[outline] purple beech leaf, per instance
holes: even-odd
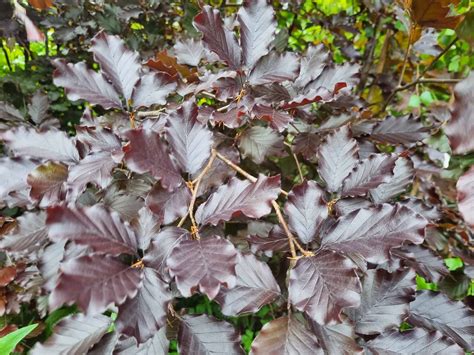
[[[309,330],[294,314],[292,317],[285,316],[275,319],[264,325],[262,329],[252,343],[250,355],[265,355],[269,354],[288,355],[298,354],[305,355],[320,355],[324,354],[318,343],[318,340],[314,333]]]
[[[259,118],[269,122],[270,126],[275,129],[279,132],[283,132],[287,128],[288,124],[295,119],[289,114],[283,111],[277,110],[271,107],[266,106],[258,104],[253,107],[252,112],[255,115]]]
[[[112,171],[117,165],[110,153],[106,151],[94,152],[89,154],[76,165],[70,167],[67,179],[68,190],[71,200],[77,198],[85,189],[88,183],[93,183],[102,189],[104,189],[112,182]]]
[[[140,78],[136,85],[132,95],[133,108],[148,107],[154,105],[165,105],[167,96],[176,89],[177,85],[174,78],[164,73],[147,73]]]
[[[209,224],[216,225],[221,221],[229,221],[236,213],[241,213],[248,217],[257,219],[263,217],[271,212],[271,202],[277,199],[280,189],[280,176],[267,177],[259,175],[258,180],[253,183],[233,177],[228,184],[222,186],[213,193],[205,203],[201,204],[197,210],[195,217],[197,222],[202,225]]]
[[[303,183],[293,188],[288,196],[288,200],[285,205],[284,210],[289,219],[289,225],[303,243],[307,244],[314,240],[320,229],[322,223],[328,216],[328,209],[325,200],[325,192],[319,187],[315,181],[304,181]]]
[[[283,137],[271,128],[258,126],[254,126],[244,131],[240,137],[238,145],[243,156],[251,158],[255,163],[260,164],[264,161],[267,156],[278,155],[283,151]]]
[[[163,327],[150,339],[144,343],[137,345],[135,338],[126,338],[118,343],[114,350],[113,355],[164,355],[168,354],[169,348],[169,341],[166,336],[166,329],[167,328]],[[96,355],[105,355],[102,353],[97,353]]]
[[[247,0],[238,12],[238,19],[240,26],[240,38],[244,63],[248,69],[252,69],[259,59],[268,53],[270,46],[274,39],[277,26],[274,13],[273,7],[268,4],[267,0]]]
[[[363,198],[344,198],[346,199],[341,199],[336,202],[334,209],[335,211],[338,216],[343,216],[348,214],[354,211],[358,210],[362,208],[368,208],[374,205],[373,204],[373,203]]]
[[[87,354],[88,355],[113,355],[113,353],[115,349],[118,342],[119,336],[118,332],[112,331],[114,332],[109,332],[101,338],[101,340],[92,347]]]
[[[141,197],[134,194],[129,194],[122,190],[118,190],[117,187],[112,185],[108,187],[105,191],[105,195],[102,201],[102,205],[107,208],[118,213],[121,218],[126,221],[129,222],[138,217],[138,213],[141,208],[144,207],[144,202]]]
[[[49,101],[48,96],[40,91],[37,91],[33,96],[29,105],[28,103],[28,112],[30,116],[32,121],[36,124],[40,124],[48,117]]]
[[[319,77],[326,66],[328,65],[329,53],[322,44],[317,46],[309,46],[305,54],[301,60],[301,67],[299,75],[296,79],[294,83],[295,87],[303,88],[310,82],[314,80]]]
[[[363,350],[358,344],[355,339],[356,336],[354,330],[353,325],[347,321],[337,324],[322,325],[312,321],[310,324],[312,329],[326,355],[340,355],[343,348],[346,354],[356,355],[363,354]]]
[[[138,218],[132,221],[132,225],[136,231],[138,243],[138,248],[142,250],[147,250],[149,246],[152,239],[159,233],[161,224],[157,217],[148,207],[145,206],[139,210],[138,214]]]
[[[321,137],[317,134],[309,132],[300,132],[295,138],[293,142],[293,152],[296,154],[302,154],[303,158],[311,162],[315,162],[318,150],[320,149],[321,143]],[[354,161],[357,162],[357,159]]]
[[[261,99],[269,104],[272,103],[276,103],[283,102],[287,101],[291,99],[291,97],[287,89],[282,85],[278,83],[271,83],[273,84],[252,86],[250,89],[250,94],[255,97]]]
[[[67,241],[63,240],[58,242],[49,244],[43,251],[38,266],[42,277],[44,281],[42,287],[45,290],[51,292],[53,291],[57,283],[59,276],[59,269],[65,255],[65,248]]]
[[[306,257],[298,260],[295,267],[290,271],[289,294],[289,299],[295,308],[306,313],[315,321],[321,324],[326,324],[340,321],[340,314],[343,308],[359,306],[361,288],[359,279],[355,271],[356,267],[354,263],[347,258],[341,255],[331,251],[322,251],[312,257]]]
[[[368,270],[365,275],[362,284],[361,304],[358,309],[349,310],[349,315],[355,324],[355,331],[360,334],[366,334],[366,335],[383,333],[399,326],[406,317],[409,310],[409,304],[414,298],[416,286],[415,277],[415,273],[410,269],[389,273],[384,270]]]
[[[420,327],[415,329],[402,332],[394,330],[389,333],[380,336],[366,343],[365,348],[369,350],[371,354],[390,355],[421,354],[458,355],[463,355],[464,351],[456,344],[449,339],[445,337],[440,333],[435,331],[430,332]]]
[[[47,339],[44,343],[37,343],[29,353],[33,355],[56,354],[86,354],[92,346],[98,342],[108,330],[112,322],[111,319],[103,315],[87,316],[81,314],[77,314],[62,320],[54,329],[53,335]]]
[[[16,158],[0,157],[0,177],[1,181],[0,188],[0,199],[3,200],[12,192],[25,190],[29,188],[27,181],[28,174],[36,168],[40,163],[24,158]]]
[[[49,237],[54,241],[59,241],[65,239],[72,241],[77,244],[89,246],[93,251],[98,253],[118,255],[123,253],[135,255],[137,250],[137,240],[135,234],[128,224],[123,222],[116,212],[111,212],[107,209],[99,205],[89,207],[78,207],[72,208],[64,206],[53,206],[48,209],[47,223],[49,230]]]
[[[91,152],[114,152],[121,149],[121,142],[117,135],[113,133],[111,129],[104,127],[96,126],[98,127],[76,126],[76,134],[77,140],[86,145]]]
[[[428,291],[422,291],[417,294],[415,301],[410,304],[410,316],[408,320],[410,323],[418,327],[423,327],[429,330],[436,330],[453,340],[467,351],[472,351],[474,348],[474,311],[467,308],[465,304],[459,301],[452,301],[445,294]]]
[[[226,102],[228,99],[232,99],[237,96],[242,89],[242,85],[241,81],[236,79],[232,77],[224,77],[217,80],[216,82],[212,84],[212,88],[215,92],[216,98],[220,101]]]
[[[377,264],[381,264],[390,258],[389,253],[390,249],[396,247],[401,246],[406,240],[416,244],[422,243],[424,238],[424,230],[428,222],[422,217],[406,207],[399,205],[391,206],[393,205],[384,204],[375,207],[360,209],[353,212],[340,218],[321,239],[321,246],[325,249],[329,249],[350,255],[355,254],[362,256],[366,261]]]
[[[47,241],[47,229],[45,224],[46,218],[46,213],[43,211],[39,211],[35,212],[26,212],[16,218],[16,228],[8,234],[1,237],[0,242],[0,249],[7,250],[14,253],[31,254],[41,249]]]
[[[203,45],[202,41],[193,39],[188,39],[181,41],[177,41],[173,47],[177,60],[178,64],[184,64],[192,66],[198,66],[200,62],[206,55],[206,51]]]
[[[174,190],[172,191],[165,190],[158,182],[150,191],[146,198],[146,204],[157,217],[161,223],[166,225],[171,223],[177,219],[183,216],[187,213],[189,204],[191,200],[191,193],[188,187],[184,183]]]
[[[199,240],[181,240],[179,244],[173,248],[166,262],[172,277],[175,277],[178,290],[185,297],[190,297],[197,291],[207,295],[211,300],[215,298],[219,291],[222,287],[229,288],[234,287],[236,283],[235,268],[239,258],[238,253],[231,242],[216,236],[211,237],[206,237]]]
[[[344,180],[351,172],[358,160],[358,146],[357,141],[353,139],[348,126],[343,126],[327,136],[326,140],[320,146],[317,154],[318,158],[318,169],[319,175],[323,178],[326,183],[326,189],[330,192],[337,192],[341,187]]]
[[[392,177],[387,182],[383,183],[376,188],[369,191],[372,200],[377,204],[388,202],[406,191],[408,185],[410,185],[413,181],[415,172],[412,161],[408,158],[400,157],[396,160]]]
[[[53,130],[41,132],[25,127],[20,127],[0,133],[0,138],[14,155],[21,156],[28,156],[34,158],[58,161],[69,163],[77,162],[79,159],[79,154],[72,140],[67,136],[65,132]]]
[[[127,300],[119,308],[116,326],[117,331],[123,334],[135,337],[140,344],[153,337],[157,330],[166,325],[168,305],[172,298],[172,296],[167,284],[162,281],[155,270],[145,267],[143,271],[143,281],[135,297]]]
[[[429,128],[425,127],[419,120],[409,115],[405,116],[399,117],[390,116],[379,122],[375,126],[371,134],[371,138],[381,142],[392,144],[412,144],[421,141],[429,136]]]
[[[202,41],[208,49],[216,53],[221,60],[228,64],[231,69],[235,70],[240,68],[242,53],[234,33],[224,26],[220,12],[207,5],[202,8],[202,12],[197,15],[194,20],[194,25],[203,35]]]
[[[427,205],[424,201],[413,197],[410,198],[400,201],[400,205],[401,204],[407,207],[424,217],[429,221],[436,221],[442,218],[442,214],[436,207]]]
[[[247,238],[250,245],[251,250],[253,253],[264,252],[264,254],[268,256],[272,256],[274,252],[289,252],[288,238],[286,234],[281,227],[275,226],[270,232],[268,236],[265,237],[257,235],[251,235]]]
[[[211,153],[211,149],[213,144],[213,137],[211,131],[197,120],[198,114],[198,106],[192,101],[188,101],[181,106],[177,111],[170,114],[167,123],[167,139],[174,154],[182,170],[191,174],[197,173],[203,166],[209,158]]]
[[[341,65],[327,65],[319,76],[308,84],[305,88],[306,91],[317,90],[323,88],[334,94],[335,94],[342,90],[349,91],[359,82],[358,77],[361,70],[360,65],[347,62]]]
[[[94,55],[94,60],[100,64],[103,75],[108,78],[118,92],[125,97],[126,100],[130,100],[136,83],[140,78],[139,74],[141,67],[139,62],[138,53],[128,49],[122,39],[117,36],[108,35],[104,32],[100,32],[91,40],[91,51]]]
[[[187,230],[176,227],[165,227],[152,238],[149,249],[146,252],[143,261],[146,266],[157,270],[161,278],[167,282],[171,280],[166,263],[171,253],[177,245],[179,245],[181,241],[190,239],[191,235]]]
[[[474,140],[472,139],[474,132],[474,93],[472,89],[474,85],[474,71],[471,71],[470,75],[464,80],[457,84],[454,89],[454,105],[451,118],[445,128],[445,132],[449,139],[450,145],[454,154],[464,154],[474,152]]]
[[[178,332],[178,349],[180,354],[185,355],[200,355],[215,354],[219,353],[228,355],[241,354],[245,354],[240,345],[240,336],[231,324],[224,321],[220,321],[212,317],[205,315],[196,316],[186,315],[181,320]]]
[[[387,183],[393,178],[395,165],[398,158],[396,155],[374,154],[361,161],[354,167],[352,171],[343,182],[342,193],[341,193],[343,197],[352,196],[362,196],[372,189],[376,188],[383,183]]]
[[[72,101],[81,100],[85,100],[94,105],[99,105],[106,109],[116,108],[121,109],[122,103],[117,92],[111,84],[99,73],[87,68],[86,64],[82,62],[74,64],[68,63],[62,59],[55,59],[52,64],[56,67],[53,81],[56,86],[64,88],[68,98]]]
[[[446,267],[443,259],[433,253],[431,250],[419,245],[408,245],[401,248],[392,249],[391,254],[394,256],[403,260],[403,264],[414,269],[417,273],[427,279],[428,281],[437,283],[445,276],[449,275],[449,271]]]
[[[124,147],[125,155],[125,160],[128,166],[131,170],[140,174],[150,172],[152,176],[161,181],[162,186],[167,189],[172,190],[176,188],[182,183],[182,179],[167,151],[166,145],[162,140],[159,134],[152,131],[140,129],[135,129],[127,132],[125,135],[130,141],[129,145]]]
[[[275,83],[286,81],[292,81],[297,77],[300,67],[297,54],[287,52],[280,54],[276,52],[270,52],[269,54],[261,58],[256,64],[254,68],[249,75],[248,80],[251,85],[259,85]]]
[[[30,194],[31,200],[39,202],[40,207],[44,208],[59,202],[62,200],[64,193],[64,187],[68,174],[68,167],[62,164],[52,162],[48,162],[35,168],[27,177],[27,182],[31,187]]]
[[[49,299],[50,310],[55,310],[63,305],[76,303],[81,310],[88,314],[96,314],[101,313],[114,304],[118,306],[122,304],[128,299],[135,297],[137,293],[143,277],[143,271],[139,268],[134,268],[121,262],[117,259],[108,255],[93,254],[78,257],[62,263],[60,275],[56,287],[52,292]]]
[[[460,177],[458,181],[456,186],[457,190],[457,197],[458,207],[464,219],[470,226],[474,226],[474,167],[471,167],[465,174]]]
[[[235,316],[246,313],[256,313],[263,306],[274,301],[280,294],[280,289],[269,267],[266,263],[259,261],[253,254],[241,255],[235,270],[237,277],[236,285],[231,289],[221,289],[215,300],[221,305],[223,314],[229,316]]]
[[[245,115],[246,113],[244,107],[238,104],[231,104],[226,112],[214,111],[209,119],[211,123],[217,124],[221,123],[230,128],[237,128],[241,127],[244,123],[245,119]]]
[[[0,120],[3,120],[9,122],[17,122],[17,123],[26,121],[25,120],[25,118],[22,112],[21,112],[12,105],[2,101],[0,101]]]

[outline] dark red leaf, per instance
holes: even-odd
[[[139,268],[134,268],[119,261],[115,257],[93,254],[83,256],[69,260],[61,265],[61,272],[56,287],[52,292],[49,299],[50,309],[54,310],[65,304],[71,304],[76,303],[86,314],[96,314],[101,313],[113,304],[118,305],[123,304],[126,300],[134,297],[137,293],[143,277],[143,271]]]
[[[285,206],[285,212],[289,219],[289,225],[303,243],[307,244],[314,240],[320,229],[322,223],[328,216],[328,209],[325,200],[325,192],[319,187],[315,181],[306,181],[292,189],[288,196],[288,200]]]
[[[390,116],[379,122],[375,126],[371,134],[371,138],[385,143],[394,144],[409,144],[421,141],[429,136],[429,128],[425,127],[419,120],[409,115],[405,116],[399,117]]]
[[[64,206],[55,206],[48,209],[47,223],[49,230],[49,237],[55,241],[60,241],[64,239],[70,240],[77,244],[89,246],[94,252],[118,255],[123,253],[135,255],[137,250],[137,242],[135,234],[131,229],[128,224],[124,223],[116,212],[111,212],[105,208],[99,205],[89,207],[79,207],[71,208]]]
[[[10,233],[4,236],[0,240],[0,249],[4,249],[12,252],[28,254],[31,256],[33,252],[38,251],[47,242],[47,229],[45,224],[46,214],[42,211],[37,212],[26,212],[22,215],[16,218],[16,228]]]
[[[108,128],[99,126],[95,127],[80,126],[76,126],[76,136],[79,141],[86,145],[88,149],[92,152],[116,152],[117,150],[121,150],[121,143],[119,138]]]
[[[245,353],[240,345],[240,336],[231,324],[223,321],[219,321],[212,317],[206,315],[194,316],[185,315],[181,320],[178,333],[178,349],[180,354],[187,355],[203,355],[216,353],[220,353],[228,355],[241,354]]]
[[[146,197],[146,204],[150,209],[156,215],[160,222],[166,225],[171,223],[177,219],[183,216],[187,213],[189,204],[191,200],[191,193],[188,187],[184,183],[173,191],[169,191],[161,187],[162,186],[157,182]]]
[[[250,72],[248,80],[251,85],[258,85],[282,82],[285,81],[292,81],[297,77],[300,67],[297,55],[290,52],[286,52],[282,54],[275,52],[270,52],[269,54],[259,60],[252,71]]]
[[[289,299],[295,308],[308,314],[312,319],[321,324],[327,324],[336,321],[340,321],[340,314],[342,309],[346,307],[357,307],[360,303],[360,296],[361,288],[359,280],[355,271],[356,265],[347,258],[332,251],[323,251],[312,257],[306,257],[298,260],[297,264],[290,272],[289,295]]]
[[[245,313],[256,313],[264,305],[273,302],[280,294],[280,289],[270,269],[266,263],[260,261],[251,253],[246,255],[241,255],[240,259],[235,269],[237,280],[235,287],[228,289],[222,288],[216,298],[216,301],[221,305],[223,314],[229,316],[236,316]]]
[[[53,81],[56,86],[63,87],[69,99],[73,101],[81,99],[85,100],[94,105],[100,105],[106,109],[115,108],[122,108],[122,104],[118,94],[112,85],[99,73],[87,68],[86,64],[82,62],[76,64],[68,63],[65,60],[57,59],[52,62],[56,68]]]
[[[258,180],[253,183],[236,178],[232,178],[229,183],[220,187],[217,191],[213,193],[205,203],[200,205],[196,213],[196,221],[200,224],[209,224],[216,225],[221,221],[227,221],[231,219],[233,215],[239,212],[251,218],[260,218],[271,212],[271,202],[277,198],[280,191],[280,176],[268,177],[259,174]]]
[[[329,231],[328,234],[322,237],[321,244],[323,248],[335,250],[342,253],[362,255],[368,262],[375,263],[382,263],[386,261],[390,258],[389,254],[390,248],[401,246],[406,240],[416,244],[422,243],[424,236],[424,230],[427,224],[425,219],[408,208],[400,205],[390,206],[392,205],[384,204],[379,206],[370,208],[360,209],[342,217],[338,221]]]
[[[136,85],[132,95],[133,108],[148,107],[154,105],[162,105],[166,103],[167,96],[176,89],[177,85],[174,78],[164,73],[147,73],[141,77]]]
[[[248,0],[244,2],[244,6],[239,9],[238,15],[238,19],[240,26],[240,38],[242,49],[243,61],[247,68],[252,69],[259,59],[268,53],[270,46],[274,39],[277,26],[274,14],[273,7],[268,4],[267,0]]]
[[[252,110],[253,114],[254,114],[259,118],[269,122],[270,126],[279,131],[280,132],[284,131],[287,127],[289,123],[293,121],[293,117],[289,114],[285,112],[277,110],[271,107],[260,105],[255,105]]]
[[[304,354],[308,354],[320,355],[324,354],[318,343],[318,340],[314,334],[308,330],[306,326],[294,316],[285,316],[271,321],[264,325],[262,329],[252,343],[251,354],[256,355],[279,354],[283,355]]]
[[[129,140],[130,144],[124,148],[125,154],[125,160],[129,168],[133,171],[140,173],[150,172],[152,176],[161,181],[163,187],[170,190],[177,188],[182,183],[182,179],[167,151],[166,147],[159,134],[149,130],[137,129],[127,131],[126,136]]]
[[[337,324],[322,325],[312,321],[310,324],[313,331],[317,337],[321,347],[323,348],[325,354],[330,355],[340,355],[341,348],[342,349],[349,354],[354,355],[363,354],[363,349],[358,344],[355,339],[356,337],[352,324],[347,321]]]
[[[174,247],[169,256],[167,262],[171,276],[176,278],[176,283],[178,289],[184,297],[190,297],[194,292],[199,291],[207,295],[211,300],[215,298],[221,287],[230,288],[234,287],[236,283],[235,268],[239,258],[236,250],[232,244],[226,240],[216,236],[203,238],[199,240],[182,240],[178,245]]]
[[[412,182],[415,174],[412,161],[408,158],[401,157],[396,160],[395,165],[393,172],[393,175],[388,181],[381,184],[376,188],[369,191],[369,193],[373,201],[378,204],[388,202],[403,193]]]
[[[241,51],[234,33],[225,27],[222,21],[219,11],[209,6],[204,6],[201,13],[196,16],[194,20],[194,25],[203,35],[203,41],[207,48],[217,54],[219,58],[228,64],[231,69],[238,69],[241,64]]]
[[[14,280],[17,274],[17,272],[16,267],[12,266],[8,266],[0,269],[0,287],[4,287]]]
[[[329,53],[322,44],[317,46],[309,46],[305,54],[301,60],[301,69],[299,75],[295,81],[294,85],[299,88],[303,88],[310,82],[314,80],[319,76],[320,76],[325,67],[328,65]]]
[[[275,226],[270,232],[268,236],[250,235],[248,238],[252,252],[255,253],[262,251],[268,256],[272,256],[274,252],[288,252],[289,250],[288,238],[286,234],[281,227]]]
[[[166,335],[166,328],[163,327],[150,339],[144,343],[137,345],[135,338],[126,338],[118,342],[118,343],[114,350],[113,354],[128,355],[146,355],[167,354],[169,350],[169,341]],[[98,352],[95,354],[88,354],[91,355],[104,355],[104,352]]]

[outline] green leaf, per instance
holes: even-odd
[[[420,107],[421,104],[421,100],[419,96],[417,95],[412,95],[409,100],[408,107],[412,108],[416,108]]]
[[[4,355],[8,355],[13,351],[20,341],[21,341],[39,325],[37,324],[34,324],[21,328],[1,338],[0,339],[0,354]]]
[[[453,257],[455,258],[448,258],[444,259],[444,261],[447,267],[450,271],[454,271],[458,269],[463,267],[463,263],[462,259],[458,257]]]
[[[424,278],[418,275],[416,275],[416,278],[417,290],[425,290],[438,291],[438,287],[435,283],[431,283],[427,282]]]
[[[44,323],[45,323],[45,334],[48,338],[51,334],[52,336],[54,326],[63,318],[69,315],[73,314],[77,312],[77,306],[73,305],[72,306],[68,306],[60,308],[56,310],[49,314]]]

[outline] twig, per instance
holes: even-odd
[[[10,59],[8,55],[8,52],[7,52],[3,42],[2,40],[2,50],[4,54],[7,65],[11,73],[13,70],[11,64]]]
[[[397,87],[399,87],[402,85],[405,72],[408,61],[409,56],[412,46],[412,41],[414,30],[414,25],[410,26],[409,41],[405,54],[402,69],[401,73]]]
[[[446,54],[453,45],[456,44],[459,39],[457,36],[453,41],[448,44],[446,48],[443,49],[431,62],[429,66],[422,71],[418,78],[422,78],[427,72],[431,70],[439,59],[445,54]]]
[[[189,186],[192,193],[191,201],[190,202],[187,213],[182,217],[177,226],[180,227],[183,225],[187,217],[190,216],[191,222],[194,230],[197,234],[197,225],[193,213],[195,201],[196,201],[198,192],[202,179],[211,167],[217,155],[217,151],[213,149],[211,152],[211,156],[206,165],[198,176],[194,181],[189,182]]]
[[[146,111],[140,111],[136,113],[136,118],[140,118],[154,116],[159,116],[164,109],[158,109],[160,110]]]
[[[301,166],[298,159],[297,155],[293,152],[292,147],[290,143],[285,142],[284,144],[288,147],[289,147],[291,153],[295,161],[297,168],[298,172],[301,182],[303,182],[304,181],[304,177],[301,168]]]

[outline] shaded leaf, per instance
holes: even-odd
[[[418,25],[422,27],[430,27],[438,29],[443,29],[448,28],[455,29],[462,20],[464,16],[450,16],[451,9],[451,5],[456,5],[460,2],[457,0],[403,0],[403,4],[408,11],[413,21]]]
[[[181,106],[177,111],[170,114],[167,123],[167,139],[174,154],[182,170],[191,174],[197,173],[210,157],[211,150],[213,143],[212,133],[202,124],[197,120],[198,116],[198,107],[194,102],[188,101]]]
[[[305,355],[320,355],[324,354],[318,343],[316,336],[301,322],[295,316],[289,317],[285,316],[271,321],[264,325],[252,344],[251,355],[258,355],[275,354],[288,355],[298,354]]]
[[[114,354],[121,355],[164,355],[168,354],[169,348],[169,341],[166,336],[166,328],[163,327],[150,339],[144,343],[137,345],[135,338],[125,338],[125,340],[119,343],[115,349]],[[100,353],[96,355],[104,355]]]
[[[239,69],[241,62],[241,51],[234,33],[225,27],[219,12],[211,7],[206,5],[202,8],[202,12],[195,17],[194,22],[195,27],[203,34],[202,40],[208,49],[216,53],[220,59],[227,63],[231,69]]]
[[[158,329],[166,325],[166,321],[168,305],[172,298],[171,292],[168,289],[168,285],[159,278],[157,272],[150,268],[144,268],[143,275],[143,281],[136,296],[128,300],[119,307],[118,316],[116,323],[116,328],[118,332],[135,337],[141,344],[154,336]]]
[[[326,205],[324,191],[319,187],[315,181],[306,181],[291,190],[284,208],[286,214],[289,218],[289,225],[292,230],[295,231],[301,241],[306,244],[314,240],[320,230],[322,222],[328,217],[328,209]]]
[[[68,168],[63,164],[51,162],[48,162],[35,168],[27,177],[27,182],[31,187],[30,196],[33,201],[39,201],[39,207],[46,207],[62,200],[64,192],[64,184],[68,176]]]
[[[99,105],[106,109],[115,108],[121,108],[122,104],[118,94],[112,85],[100,74],[92,70],[87,68],[86,64],[82,62],[76,64],[68,63],[62,59],[57,59],[52,62],[56,68],[53,81],[55,85],[64,88],[68,98],[72,101],[82,99],[87,101],[94,105]]]
[[[111,129],[104,127],[99,126],[95,127],[80,126],[76,126],[76,138],[82,143],[86,145],[88,149],[92,152],[114,152],[121,149],[121,143],[119,138],[113,133]]]
[[[288,238],[286,234],[281,227],[275,226],[270,232],[268,236],[251,235],[247,238],[250,244],[251,252],[256,253],[263,251],[266,255],[271,256],[275,252],[289,252]]]
[[[350,311],[349,314],[355,323],[355,331],[360,334],[376,334],[383,333],[400,325],[408,313],[409,309],[409,302],[413,300],[416,288],[415,273],[409,269],[390,273],[384,270],[368,270],[364,277],[362,285],[361,304],[359,308]]]
[[[176,188],[181,184],[182,179],[170,157],[165,146],[158,133],[149,130],[137,129],[128,131],[125,135],[129,139],[130,144],[124,148],[125,154],[125,160],[129,168],[133,171],[140,173],[150,172],[152,176],[161,181],[163,187],[171,190]]]
[[[133,268],[110,256],[91,254],[68,260],[61,265],[61,272],[56,287],[52,292],[49,299],[50,309],[57,309],[63,305],[75,303],[87,314],[97,314],[102,312],[112,305],[122,305],[126,300],[135,296],[142,281],[143,273],[139,268]]]
[[[221,221],[228,221],[236,214],[240,212],[250,218],[260,218],[271,212],[271,202],[277,198],[280,191],[280,176],[268,177],[259,174],[258,180],[253,183],[233,177],[228,184],[222,186],[213,193],[206,202],[200,205],[195,215],[196,221],[200,224],[209,224],[216,225]]]
[[[22,215],[16,218],[16,228],[10,233],[4,236],[0,240],[0,249],[4,249],[13,252],[29,254],[31,255],[33,252],[37,251],[44,245],[47,240],[47,229],[45,223],[46,215],[42,210],[37,212],[26,212]]]
[[[128,224],[124,223],[116,212],[111,212],[102,206],[97,205],[90,207],[79,207],[71,208],[64,206],[54,206],[49,208],[47,212],[47,223],[49,230],[49,237],[55,241],[60,241],[65,239],[70,240],[77,244],[89,246],[94,252],[118,255],[124,253],[134,255],[137,249],[137,242],[135,234]]]
[[[252,110],[253,114],[254,114],[259,118],[269,122],[270,126],[280,132],[284,131],[287,127],[289,123],[293,121],[293,117],[289,114],[285,112],[275,109],[271,107],[260,105],[255,105]]]
[[[146,197],[146,204],[150,209],[156,215],[160,222],[166,225],[171,223],[177,219],[183,216],[187,213],[189,204],[191,200],[191,193],[188,187],[184,184],[183,184],[173,191],[164,190],[158,182],[154,186]]]
[[[412,161],[408,158],[401,157],[396,160],[395,165],[393,172],[393,176],[386,182],[381,184],[376,188],[369,191],[369,193],[373,201],[378,204],[381,203],[388,202],[392,199],[403,193],[407,188],[413,181],[414,175],[415,173]]]
[[[401,246],[406,240],[416,244],[422,243],[424,236],[424,230],[428,222],[422,217],[406,207],[398,205],[393,206],[386,204],[375,207],[360,209],[342,217],[338,221],[322,238],[321,244],[323,248],[335,250],[339,252],[350,254],[354,253],[363,256],[368,262],[375,263],[382,263],[389,259],[389,252],[391,248]]]
[[[243,350],[240,346],[240,337],[232,325],[223,321],[219,321],[212,317],[206,315],[194,316],[186,315],[181,319],[178,335],[178,349],[180,354],[187,355],[202,355],[216,353],[220,353],[228,355],[239,354],[244,354]]]
[[[455,341],[466,350],[470,351],[474,349],[474,339],[472,335],[474,332],[474,312],[466,307],[462,302],[450,300],[445,294],[428,291],[422,291],[417,294],[415,301],[410,304],[410,314],[409,321],[412,325],[423,327],[429,330],[436,330]]]
[[[255,163],[260,164],[264,161],[267,156],[276,155],[281,153],[283,149],[283,138],[271,128],[258,126],[254,126],[249,129],[245,130],[239,139],[239,147],[244,157],[250,157]]]
[[[371,134],[371,138],[385,143],[394,144],[409,144],[421,141],[429,136],[429,128],[425,127],[419,120],[409,115],[405,116],[399,117],[390,116],[379,122],[375,126]]]
[[[344,349],[347,354],[362,354],[362,349],[355,340],[355,335],[353,326],[349,323],[347,321],[342,323],[336,324],[321,325],[313,321],[311,323],[311,327],[325,353],[329,355],[340,355],[341,349]]]
[[[133,89],[140,78],[139,76],[140,66],[137,52],[134,52],[128,49],[122,39],[117,36],[113,36],[109,35],[104,32],[100,32],[91,40],[91,51],[93,52],[95,61],[100,64],[103,75],[107,77],[119,93],[124,96],[127,101],[131,99]]]
[[[285,81],[292,81],[297,77],[300,67],[299,61],[297,56],[291,52],[287,52],[280,54],[276,52],[270,52],[269,54],[259,60],[252,71],[250,73],[248,78],[250,85],[258,85],[282,82]]]
[[[240,259],[236,266],[235,270],[237,277],[236,285],[230,289],[221,289],[215,300],[221,305],[223,314],[229,316],[236,316],[245,313],[255,313],[264,305],[273,302],[280,294],[280,289],[270,269],[266,263],[260,261],[251,253],[246,255],[241,255]]]
[[[351,172],[358,160],[358,148],[357,141],[352,137],[348,126],[343,126],[327,136],[325,142],[319,146],[318,155],[318,171],[320,175],[326,183],[326,189],[330,192],[337,192],[341,187],[344,180]]]
[[[323,251],[312,257],[306,257],[298,260],[295,267],[290,272],[289,299],[295,308],[308,314],[312,319],[321,324],[327,324],[336,321],[340,321],[340,314],[342,309],[346,307],[357,307],[360,303],[360,296],[361,288],[359,280],[355,272],[356,266],[350,260],[343,256],[331,251]]]
[[[267,0],[250,0],[245,2],[238,12],[238,19],[240,26],[240,38],[242,49],[243,61],[247,68],[253,68],[259,59],[268,53],[271,44],[275,37],[275,32],[277,25],[274,15],[273,7],[268,4]]]
[[[33,122],[39,124],[47,118],[47,112],[49,107],[49,103],[48,96],[40,91],[37,91],[33,96],[29,105],[28,103],[28,112]]]
[[[393,176],[395,165],[398,157],[396,155],[374,154],[363,160],[354,167],[352,171],[343,182],[342,192],[342,196],[360,196],[365,194],[372,189],[376,188],[383,183],[388,183]]]
[[[87,316],[78,313],[63,320],[55,327],[53,335],[42,344],[36,343],[30,354],[34,355],[53,354],[85,354],[94,344],[98,342],[107,331],[111,323],[111,319],[103,315]]]
[[[199,240],[181,240],[179,244],[173,248],[166,262],[170,272],[171,276],[176,278],[177,288],[184,297],[190,297],[194,292],[198,291],[207,295],[211,300],[215,298],[221,287],[230,288],[234,287],[236,283],[235,268],[239,258],[237,252],[232,243],[217,236],[203,238]]]
[[[161,73],[147,73],[140,78],[136,85],[132,95],[133,108],[148,107],[154,105],[163,105],[166,103],[166,99],[169,94],[176,89],[177,85],[173,78],[167,74]]]

